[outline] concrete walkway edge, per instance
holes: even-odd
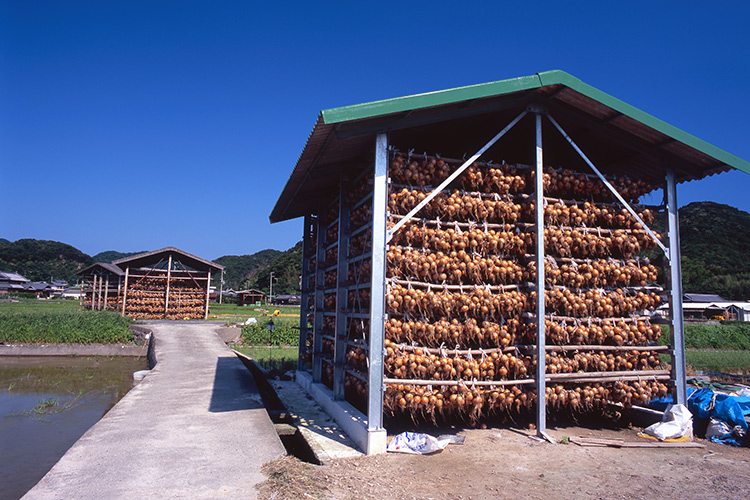
[[[153,347],[157,362],[151,373],[78,440],[42,480],[22,498],[26,500],[71,498],[85,499],[182,498],[186,499],[257,498],[255,485],[266,480],[260,470],[263,465],[286,453],[266,411],[252,376],[215,332],[216,325],[193,322],[188,324],[150,324],[146,326],[153,332]]]

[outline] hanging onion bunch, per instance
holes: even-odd
[[[496,166],[488,165],[483,167],[476,164],[472,164],[463,172],[459,178],[459,185],[464,189],[470,191],[479,191],[487,193],[509,194],[510,193],[522,193],[525,189],[526,185],[525,176],[519,175],[513,166],[504,163]]]
[[[652,325],[647,321],[627,322],[623,320],[606,320],[589,324],[579,321],[558,321],[545,320],[546,339],[549,344],[564,345],[609,345],[624,346],[645,345],[650,342],[657,342],[663,332],[659,325]],[[536,323],[529,323],[527,342],[533,343]]]
[[[355,209],[350,213],[350,230],[355,230],[361,227],[370,221],[372,214],[371,203],[368,202],[361,205]]]
[[[626,316],[643,311],[653,311],[660,302],[660,297],[654,292],[646,293],[642,291],[629,295],[621,289],[606,291],[602,289],[591,289],[583,291],[574,292],[567,288],[555,287],[545,292],[545,303],[547,310],[565,316],[610,318],[616,316]],[[536,303],[536,291],[529,293],[531,303]]]
[[[548,253],[562,257],[593,258],[614,257],[628,259],[653,248],[657,245],[644,230],[616,230],[609,232],[596,233],[577,229],[561,229],[552,227],[544,229],[545,249]]]
[[[362,289],[358,290],[349,290],[347,293],[347,308],[355,310],[360,311],[364,309],[368,309],[370,305],[370,297],[371,297],[369,289]]]
[[[336,242],[338,239],[338,224],[335,225],[331,227],[329,227],[326,231],[326,243],[329,244]]]
[[[627,229],[641,228],[641,226],[625,208],[618,209],[611,205],[602,205],[590,202],[571,204],[558,201],[554,203],[545,205],[544,224],[579,227],[583,226],[608,228]],[[530,201],[522,204],[522,219],[532,223],[535,219],[535,203]],[[648,226],[653,223],[655,216],[654,212],[646,207],[635,211]]]
[[[418,343],[430,347],[438,347],[444,344],[449,346],[480,347],[488,348],[509,346],[516,343],[516,334],[523,333],[525,326],[516,318],[507,319],[501,324],[490,321],[483,321],[479,323],[476,319],[470,318],[460,322],[457,318],[449,319],[441,319],[432,322],[417,320],[405,320],[397,318],[390,318],[385,324],[385,335],[388,341],[396,343]]]
[[[325,272],[324,277],[324,285],[327,289],[331,288],[335,288],[337,285],[337,272],[336,269]]]
[[[461,293],[453,293],[449,291],[433,292],[435,291],[401,287],[401,285],[393,285],[387,296],[387,303],[390,313],[401,315],[407,314],[414,317],[421,317],[429,319],[438,319],[442,317],[455,317],[465,319],[472,317],[479,319],[494,319],[499,322],[506,317],[518,315],[525,310],[527,300],[525,295],[515,291],[494,293],[484,288],[477,288]]]
[[[655,265],[633,261],[625,261],[609,259],[600,259],[578,263],[574,262],[558,263],[553,259],[546,259],[545,264],[545,280],[548,285],[561,285],[573,288],[594,288],[612,286],[624,287],[633,286],[646,286],[657,281],[658,275],[658,270]],[[536,262],[529,262],[523,280],[530,282],[534,282],[536,278]]]
[[[359,370],[365,371],[367,368],[367,352],[365,349],[358,347],[350,347],[347,352],[346,357],[346,364],[355,368]]]
[[[368,259],[364,259],[348,265],[348,280],[353,283],[363,282],[368,281],[371,277],[371,261]]]
[[[372,172],[360,180],[347,190],[347,201],[350,206],[354,204],[358,201],[363,198],[363,196],[372,190],[373,176]]]
[[[372,241],[370,236],[368,232],[364,231],[354,236],[350,239],[350,249],[351,247],[350,257],[357,256],[367,252],[371,251],[372,247]],[[332,264],[333,262],[329,263]]]
[[[533,234],[517,232],[513,225],[505,224],[499,229],[490,229],[485,231],[477,227],[470,230],[462,230],[458,228],[437,229],[415,224],[408,223],[395,234],[392,243],[398,245],[419,247],[444,252],[464,250],[485,256],[492,255],[523,255],[528,247],[533,241]]]
[[[653,370],[661,368],[660,360],[657,352],[633,350],[616,352],[608,351],[591,351],[570,353],[546,352],[546,373],[554,374],[559,373],[594,372],[637,370]]]
[[[566,198],[584,199],[596,201],[612,201],[616,199],[600,179],[592,174],[585,174],[566,169],[557,170],[550,167],[545,167],[543,177],[545,195]],[[636,201],[643,195],[653,190],[651,183],[646,179],[632,179],[626,176],[621,176],[609,181],[627,202]],[[531,170],[529,184],[534,185],[535,172]]]
[[[349,339],[367,340],[369,335],[369,319],[352,318],[348,318],[347,329]]]
[[[466,381],[479,380],[483,381],[516,379],[525,377],[532,361],[528,356],[520,359],[512,354],[495,351],[479,357],[458,354],[448,355],[436,350],[431,352],[419,347],[407,349],[407,346],[394,344],[386,342],[386,354],[384,362],[386,376],[390,378],[428,380],[462,380]]]
[[[486,388],[463,385],[433,388],[429,386],[410,385],[406,384],[387,384],[384,396],[384,409],[393,416],[408,414],[413,420],[422,419],[435,422],[437,418],[460,419],[475,422],[484,416],[497,413],[517,413],[531,409],[535,396],[534,392],[526,392],[515,386]]]
[[[389,276],[398,276],[432,283],[465,284],[489,284],[494,285],[516,283],[522,280],[524,272],[522,267],[514,261],[504,259],[496,255],[484,257],[476,253],[468,253],[464,250],[452,251],[445,253],[441,251],[434,252],[398,247],[391,247],[387,253],[387,265]]]
[[[459,191],[454,191],[450,194],[440,193],[425,206],[419,214],[423,217],[448,221],[469,221],[467,220],[509,223],[515,222],[518,218],[521,210],[521,205],[500,198],[490,199],[463,193]],[[392,214],[405,215],[427,197],[427,192],[404,188],[389,195],[389,210]]]
[[[330,266],[336,263],[338,258],[338,247],[334,247],[327,250],[326,251],[326,260],[324,264],[327,266]]]
[[[337,200],[335,203],[328,208],[327,215],[327,221],[330,222],[338,219],[339,211],[339,204]]]
[[[410,159],[400,154],[396,154],[393,159],[390,166],[390,176],[393,182],[419,186],[437,185],[448,177],[451,172],[451,168],[444,160],[434,157],[430,157],[423,160]]]

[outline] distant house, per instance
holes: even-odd
[[[42,282],[25,283],[23,291],[28,292],[34,293],[37,298],[48,298],[52,295],[53,291],[53,287],[49,283],[41,281]]]
[[[31,281],[17,273],[11,272],[4,272],[0,271],[0,294],[6,294],[10,292],[18,292],[24,290],[24,286]]]
[[[683,309],[683,315],[686,320],[704,321],[709,320],[750,321],[750,302],[742,301],[729,301],[715,294],[692,294],[684,294]],[[665,302],[654,314],[663,316],[668,306]]]
[[[261,304],[266,301],[266,294],[261,291],[253,289],[237,291],[236,293],[238,300],[238,305],[240,306]]]
[[[297,295],[279,295],[273,298],[273,304],[280,305],[292,305],[301,303],[301,296]]]
[[[80,299],[82,294],[82,289],[79,287],[71,287],[69,288],[65,288],[62,293],[62,298],[71,299]]]
[[[721,302],[725,302],[727,300],[715,294],[713,294],[683,293],[683,302],[695,302],[700,303]]]

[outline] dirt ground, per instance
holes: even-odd
[[[529,438],[535,431],[506,428],[460,430],[459,434],[465,436],[464,445],[450,445],[442,452],[427,456],[389,454],[336,461],[322,466],[308,464],[293,457],[285,457],[266,466],[264,471],[270,478],[259,486],[260,498],[277,500],[298,499],[364,499],[383,500],[428,499],[544,499],[750,499],[750,449],[728,446],[695,439],[706,448],[673,448],[669,449],[586,447],[561,443],[564,437],[576,436],[641,441],[635,428],[610,429],[571,427],[551,428],[548,433],[557,444],[536,441]]]

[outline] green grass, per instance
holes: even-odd
[[[267,370],[280,370],[282,371],[293,370],[297,369],[298,347],[255,346],[242,345],[233,347],[237,350],[250,357]]]
[[[264,315],[270,315],[276,310],[280,311],[280,317],[286,320],[294,320],[299,321],[300,307],[299,305],[290,306],[286,305],[252,306],[239,306],[235,304],[223,304],[211,303],[209,306],[209,320],[224,320],[228,322],[243,322],[252,317],[260,318]]]
[[[725,350],[703,349],[686,349],[686,364],[696,370],[701,370],[716,371],[726,373],[737,373],[750,374],[750,351],[744,350]]]
[[[47,300],[27,299],[19,299],[19,302],[0,302],[0,313],[5,312],[69,312],[78,311],[79,307],[79,301],[70,299],[51,299]]]

